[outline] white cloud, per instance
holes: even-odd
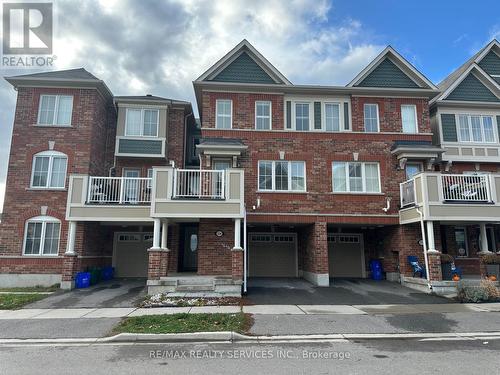
[[[365,32],[360,21],[351,19],[333,23],[330,19],[335,10],[329,0],[256,0],[252,1],[238,0],[203,1],[199,0],[144,1],[88,0],[79,2],[79,6],[68,0],[57,0],[57,34],[55,39],[56,69],[84,67],[106,82],[115,95],[152,94],[191,101],[196,108],[192,82],[245,37],[286,76],[295,84],[343,85],[350,81],[384,46],[371,43],[372,33]],[[0,182],[5,178],[15,102],[15,93],[6,82],[1,82],[0,90]],[[32,71],[2,71],[2,75],[32,73]]]

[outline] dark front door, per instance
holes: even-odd
[[[198,225],[188,225],[183,227],[183,243],[180,255],[180,271],[189,272],[197,272],[197,262],[198,240]]]

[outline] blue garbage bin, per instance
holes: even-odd
[[[88,272],[79,272],[81,273],[77,273],[75,277],[75,288],[88,288],[90,285],[90,273]]]
[[[371,278],[378,281],[383,279],[383,270],[381,261],[377,259],[375,259],[370,261]]]

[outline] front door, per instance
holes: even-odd
[[[221,171],[225,171],[230,168],[231,168],[231,162],[228,160],[223,160],[215,160],[213,164],[213,169],[216,170]],[[215,186],[214,187],[214,192],[216,196],[220,196],[222,192],[222,186],[223,182],[222,177],[219,173],[217,176],[214,182]]]
[[[197,272],[197,262],[198,240],[198,226],[194,225],[188,225],[184,226],[183,233],[183,243],[182,250],[180,254],[180,271],[189,272]]]

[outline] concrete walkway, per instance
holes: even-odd
[[[500,303],[472,304],[464,304],[448,303],[450,304],[378,305],[271,305],[235,306],[207,306],[185,307],[137,308],[130,307],[124,308],[76,308],[4,310],[0,311],[0,320],[51,319],[81,319],[118,318],[149,315],[185,313],[191,314],[204,313],[236,313],[240,312],[257,315],[375,315],[400,314],[447,313],[483,312],[500,312]]]

